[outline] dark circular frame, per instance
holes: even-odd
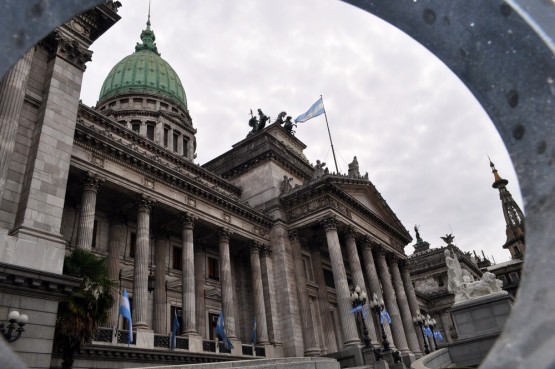
[[[448,66],[467,86],[489,115],[504,141],[515,167],[525,202],[527,251],[519,293],[511,315],[501,336],[481,366],[482,369],[501,368],[555,368],[555,290],[553,286],[555,274],[551,257],[554,253],[555,235],[551,230],[555,220],[555,170],[555,134],[555,0],[342,0],[379,17],[400,29],[426,47]],[[4,75],[19,58],[51,30],[74,16],[102,2],[97,0],[3,0],[0,20],[4,28],[0,35],[0,75]]]

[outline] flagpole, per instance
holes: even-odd
[[[324,104],[322,94],[321,97],[322,101],[322,105],[324,112],[325,118],[328,132],[331,146],[333,156],[336,169],[336,173],[339,174],[338,166],[337,164],[336,157],[333,144],[331,135],[328,121],[327,116],[326,110]]]
[[[118,313],[114,329],[114,335],[116,339],[116,343],[117,341],[117,334],[119,327],[120,310],[121,298],[122,277],[122,269],[120,268],[118,277],[119,281],[118,301],[117,307],[118,311]]]

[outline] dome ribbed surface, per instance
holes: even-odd
[[[154,34],[150,29],[150,22],[147,22],[147,29],[142,32],[141,37],[143,44],[137,43],[136,50],[134,53],[126,57],[114,66],[104,81],[99,98],[99,103],[119,95],[140,94],[150,94],[155,96],[164,97],[172,101],[187,111],[187,104],[185,91],[177,74],[174,70],[165,60],[160,57],[156,47]]]

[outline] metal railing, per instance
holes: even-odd
[[[113,328],[108,328],[100,327],[102,328],[97,328],[97,329],[93,335],[92,341],[102,342],[106,342],[111,343],[112,341]]]

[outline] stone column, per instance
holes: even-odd
[[[330,312],[330,307],[326,283],[325,280],[321,258],[320,245],[314,244],[311,249],[311,256],[315,281],[318,285],[318,303],[320,311],[321,321],[322,327],[321,327],[324,340],[323,345],[321,348],[321,354],[329,353],[336,346],[335,339]]]
[[[409,351],[402,321],[397,303],[395,291],[392,283],[392,279],[389,271],[386,259],[386,251],[381,246],[377,251],[377,264],[381,282],[383,287],[384,298],[386,307],[391,317],[392,323],[392,335],[398,350],[404,354],[408,354]]]
[[[279,324],[274,277],[272,256],[272,251],[269,245],[264,247],[260,250],[261,264],[261,270],[263,285],[264,296],[268,326],[269,341],[276,346],[281,346],[281,333]]]
[[[76,247],[81,249],[90,250],[92,246],[95,213],[97,192],[99,187],[105,180],[104,178],[92,172],[88,172],[83,179],[84,186],[81,203],[78,232],[77,243]]]
[[[448,311],[444,311],[440,313],[440,315],[441,323],[443,327],[444,333],[444,338],[448,344],[453,342],[453,340],[450,334],[450,329],[453,325],[451,317],[449,312]]]
[[[24,101],[26,88],[35,48],[33,47],[16,63],[4,77],[0,84],[0,200],[2,200],[11,156],[14,149],[19,122],[20,115]]]
[[[219,230],[219,246],[220,268],[220,276],[222,299],[222,306],[225,322],[226,333],[230,339],[236,339],[235,324],[235,311],[233,303],[233,287],[231,272],[230,250],[229,249],[230,231],[224,228]]]
[[[392,279],[395,291],[397,297],[397,301],[405,334],[409,349],[415,354],[419,353],[420,351],[418,340],[415,329],[415,325],[412,321],[412,316],[410,308],[398,264],[400,262],[405,262],[404,260],[400,261],[397,257],[393,256],[389,258],[389,267],[392,275]]]
[[[166,334],[168,331],[167,302],[166,279],[166,268],[168,260],[170,241],[168,232],[161,230],[156,234],[155,249],[155,288],[154,293],[153,326],[154,333],[161,334]]]
[[[302,324],[303,324],[304,352],[305,356],[315,356],[319,354],[319,351],[316,345],[316,339],[313,319],[310,308],[308,294],[306,284],[306,279],[304,271],[304,266],[299,235],[298,231],[294,230],[289,233],[290,242],[292,249],[292,253],[295,264],[295,272],[297,283],[297,293]]]
[[[369,236],[365,236],[362,240],[362,253],[366,275],[369,285],[369,291],[367,291],[369,297],[376,293],[379,298],[383,298],[381,287],[372,251],[373,244],[375,244]],[[391,349],[396,349],[389,325],[385,323],[384,329],[390,343]],[[381,327],[374,313],[372,315],[376,330],[379,334],[379,340],[381,343]]]
[[[339,312],[345,346],[354,345],[359,345],[361,341],[358,336],[354,314],[351,313],[352,305],[351,307],[350,292],[348,286],[341,248],[337,232],[337,227],[335,217],[330,216],[322,220],[321,222],[325,230],[332,268]]]
[[[347,254],[354,285],[353,287],[359,286],[362,290],[366,292],[370,299],[372,295],[368,292],[370,292],[366,287],[356,243],[355,238],[356,233],[353,227],[348,227],[346,234],[346,242]],[[366,325],[368,330],[368,334],[374,346],[378,346],[376,330],[373,323],[373,319],[371,317]],[[369,316],[372,317],[372,312],[369,310]]]
[[[250,257],[253,288],[253,293],[255,312],[256,323],[257,343],[265,344],[269,343],[268,338],[266,316],[263,291],[260,260],[259,255],[260,245],[254,241],[251,247]]]
[[[194,245],[194,261],[195,283],[195,295],[196,313],[197,333],[205,339],[208,339],[206,327],[205,291],[206,267],[206,257],[204,245],[198,243]]]
[[[137,218],[137,225],[136,246],[134,264],[133,289],[133,305],[132,309],[133,319],[133,327],[139,330],[148,330],[147,316],[148,298],[148,278],[149,270],[148,266],[150,243],[150,212],[156,200],[149,196],[142,194],[137,199],[136,204],[138,209]]]
[[[407,297],[408,303],[412,317],[415,317],[420,310],[410,275],[410,271],[406,261],[399,264],[400,269],[404,287]],[[422,356],[424,351],[424,341],[420,332],[420,328],[413,324],[416,334],[418,341],[420,350],[417,352],[412,351],[418,356]]]
[[[183,325],[182,330],[185,335],[196,335],[196,314],[195,291],[194,257],[193,232],[194,221],[197,220],[191,213],[184,213],[180,218],[182,225],[182,303]]]
[[[120,260],[121,250],[125,249],[125,245],[127,237],[127,228],[125,216],[121,212],[111,213],[109,217],[110,225],[109,234],[108,255],[107,259],[108,273],[110,279],[114,281],[118,281],[118,287],[121,287],[119,278],[120,276]],[[119,314],[119,289],[114,289],[113,293],[114,300],[114,304],[111,309],[109,323],[117,327],[117,323]]]

